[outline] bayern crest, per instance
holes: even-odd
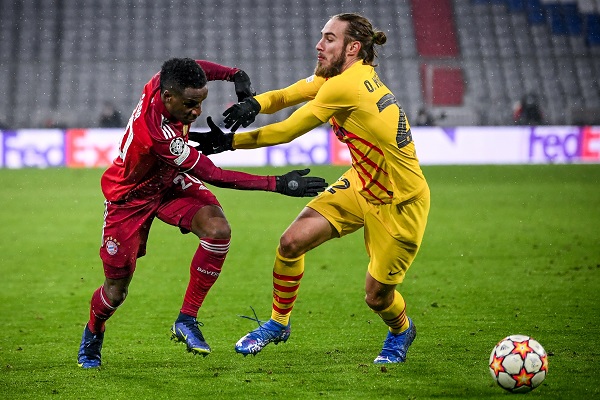
[[[105,241],[105,246],[106,250],[109,255],[115,255],[118,251],[119,242],[115,239],[112,237],[108,237]]]

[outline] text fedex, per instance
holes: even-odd
[[[561,163],[584,162],[596,162],[600,161],[600,127],[554,126],[532,127],[529,139],[529,162],[536,163]]]

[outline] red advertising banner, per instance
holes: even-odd
[[[82,167],[107,167],[118,154],[118,143],[123,134],[123,129],[70,129],[66,131],[65,145],[66,151],[66,166],[75,168]]]
[[[582,129],[581,142],[581,161],[588,162],[600,162],[600,127],[593,127],[589,126]]]

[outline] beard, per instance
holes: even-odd
[[[342,68],[346,61],[346,57],[344,52],[340,52],[340,53],[337,57],[333,59],[331,65],[328,67],[323,66],[318,60],[314,72],[314,74],[319,77],[322,77],[327,79],[338,75],[342,72]]]

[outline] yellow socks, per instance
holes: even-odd
[[[296,300],[301,278],[302,278],[304,270],[304,255],[293,259],[284,258],[280,254],[278,249],[276,252],[276,258],[273,270],[273,296],[272,313],[271,318],[276,321],[284,325],[289,324],[290,314]]]
[[[394,299],[391,305],[387,308],[377,313],[383,320],[387,324],[389,328],[392,333],[397,334],[402,332],[409,328],[409,321],[407,317],[405,312],[406,306],[404,299],[398,291],[395,291]]]

